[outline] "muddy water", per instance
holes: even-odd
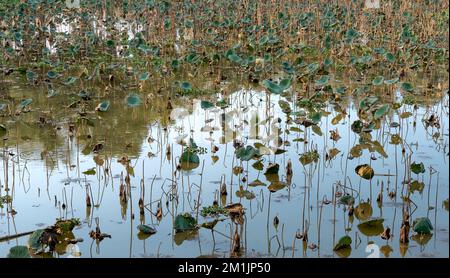
[[[370,132],[371,140],[381,144],[387,157],[382,156],[380,152],[363,149],[359,157],[349,157],[352,148],[360,142],[360,136],[352,131],[350,125],[358,118],[357,107],[359,100],[343,96],[338,105],[349,114],[337,123],[331,122],[337,114],[334,103],[325,101],[323,110],[331,113],[320,118],[320,132],[291,122],[287,125],[287,117],[278,104],[281,96],[267,94],[260,88],[237,86],[227,97],[228,107],[202,109],[201,100],[208,99],[215,103],[219,96],[188,98],[172,100],[172,110],[167,110],[166,103],[155,100],[148,104],[132,108],[126,106],[120,96],[113,100],[107,113],[86,112],[91,124],[80,124],[70,133],[71,111],[66,108],[66,95],[47,98],[46,92],[21,86],[11,86],[8,93],[15,100],[33,96],[32,110],[14,121],[4,116],[1,123],[8,127],[7,140],[2,141],[1,196],[10,195],[15,213],[8,212],[6,203],[0,211],[0,237],[31,231],[52,225],[57,218],[80,218],[82,225],[73,229],[73,238],[84,238],[69,250],[64,245],[51,255],[55,257],[190,257],[207,256],[230,257],[235,230],[241,237],[241,257],[367,257],[367,245],[376,244],[381,257],[449,257],[448,231],[449,227],[448,209],[443,206],[449,195],[448,148],[448,93],[421,102],[416,106],[404,105],[397,111],[391,111],[381,122],[381,127]],[[245,209],[243,225],[236,225],[227,217],[216,225],[213,232],[203,228],[191,233],[174,233],[173,222],[177,214],[188,212],[196,219],[198,203],[203,207],[212,205],[215,199],[221,205],[240,202]],[[263,155],[264,170],[260,171],[251,166],[256,160],[241,163],[235,156],[234,137],[249,146],[259,142],[268,148],[278,146],[285,153]],[[428,217],[434,228],[432,236],[419,238],[411,229],[409,244],[400,244],[400,229],[404,207],[409,207],[411,218]],[[180,144],[182,140],[188,143],[192,138],[204,151],[199,154],[201,164],[193,170],[176,169],[184,147]],[[286,164],[292,161],[293,177],[289,185],[275,192],[267,190],[273,179],[263,174],[269,162],[280,164],[279,181],[286,181]],[[134,174],[130,176],[131,195],[125,206],[119,198],[121,175],[126,175],[128,169],[119,161],[124,155],[128,158]],[[367,218],[383,218],[383,229],[389,227],[393,236],[388,240],[382,239],[378,229],[365,229],[357,226]],[[351,254],[334,253],[332,248],[344,234],[352,237]],[[14,245],[27,245],[28,235],[0,243],[0,256],[5,257]],[[350,207],[338,202],[347,193],[355,198],[354,208],[363,202],[365,210],[363,214],[349,214]],[[371,181],[359,178],[354,169],[360,164],[369,164],[376,174]],[[406,169],[408,159],[425,164],[426,173],[417,175]],[[96,229],[96,218],[102,232],[112,236],[100,242],[90,239],[89,232]],[[320,159],[303,166],[299,156],[316,149]],[[142,223],[155,227],[157,233],[150,236],[141,235],[136,227]],[[432,114],[440,117],[440,127],[426,127],[424,121]],[[410,192],[409,178],[423,182],[424,188]],[[139,214],[138,199],[144,195],[144,215]],[[228,194],[221,198],[219,193],[221,182],[226,184]],[[330,139],[330,130],[338,131],[340,139],[336,141]],[[91,151],[97,143],[105,147],[97,155]],[[163,215],[159,222],[155,215],[160,203]],[[295,238],[305,231],[308,235],[308,242]],[[303,110],[291,104],[292,113],[301,115]],[[198,224],[214,219],[198,215]],[[92,206],[86,207],[86,191],[91,196]],[[402,94],[393,90],[393,98],[401,102]],[[248,185],[256,179],[265,184],[254,187]],[[340,150],[332,159],[329,154],[332,148]],[[396,133],[402,138],[397,145],[392,138]],[[405,111],[412,115],[403,119],[398,116]],[[95,175],[82,174],[89,169],[95,169]],[[242,166],[242,173],[236,173],[236,166]],[[277,134],[282,138],[281,145],[277,144]],[[376,202],[381,191],[382,201]],[[274,226],[275,216],[280,222]],[[40,116],[46,119],[39,123]]]

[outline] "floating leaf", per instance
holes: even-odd
[[[390,140],[390,144],[397,145],[401,144],[403,141],[399,134],[392,134]]]
[[[341,197],[338,202],[341,204],[344,204],[349,206],[354,204],[355,200],[355,198],[353,196],[349,195],[345,195]]]
[[[360,165],[355,168],[355,172],[361,177],[367,180],[371,180],[373,178],[374,174],[374,170],[367,164],[362,164],[364,165]]]
[[[246,148],[242,147],[236,150],[236,156],[237,158],[242,160],[243,161],[248,161],[250,160],[258,154],[258,150],[251,146],[247,146]]]
[[[53,79],[58,77],[58,74],[54,71],[51,70],[47,72],[47,76],[48,78]]]
[[[374,141],[370,143],[372,143],[372,148],[381,155],[386,158],[388,157],[388,156],[383,147],[378,141]]]
[[[68,78],[63,82],[65,85],[71,85],[75,83],[77,79],[77,78],[72,76]]]
[[[310,119],[316,124],[318,124],[320,122],[322,115],[322,113],[320,112],[313,112],[315,113],[311,113],[309,116]]]
[[[141,232],[145,234],[155,234],[157,232],[156,229],[155,229],[150,226],[143,224],[141,224],[137,226],[137,229]]]
[[[180,86],[183,91],[188,92],[192,90],[192,85],[188,82],[185,81],[181,83]]]
[[[397,78],[390,79],[388,80],[384,80],[384,83],[387,85],[391,85],[396,84],[399,80],[398,76]]]
[[[332,160],[336,155],[340,153],[340,150],[336,148],[333,148],[329,150],[327,159],[330,160]]]
[[[189,149],[185,150],[180,158],[180,163],[183,170],[191,170],[196,168],[199,166],[200,162],[199,156],[196,153]]]
[[[45,231],[45,229],[38,229],[31,234],[28,241],[28,246],[35,252],[39,251],[42,249],[42,245],[41,240],[40,241],[42,235]]]
[[[280,181],[276,181],[272,182],[268,187],[268,190],[273,193],[282,189],[286,187],[287,185],[288,187],[288,183]]]
[[[319,155],[317,151],[316,150],[312,150],[314,151],[307,152],[301,155],[299,159],[302,165],[305,166],[313,162],[317,162],[319,158]]]
[[[185,213],[184,214],[180,214],[175,218],[174,225],[174,229],[177,231],[175,232],[180,232],[197,229],[197,222],[189,213]]]
[[[363,124],[362,121],[358,120],[356,120],[352,123],[351,128],[351,130],[356,133],[361,133],[363,128]]]
[[[278,174],[279,168],[279,164],[275,163],[276,164],[269,164],[269,165],[266,170],[267,171],[263,174],[267,175]]]
[[[367,236],[377,236],[383,233],[384,229],[383,225],[384,219],[382,218],[373,218],[375,219],[370,219],[363,222],[358,225],[358,229],[362,232],[361,233]]]
[[[72,219],[68,219],[62,220],[64,219],[58,219],[54,225],[55,228],[62,232],[70,232],[76,227],[74,226],[78,226],[81,224],[79,219],[75,218],[70,218]]]
[[[27,246],[15,246],[11,248],[10,248],[7,258],[29,258],[31,257]]]
[[[328,84],[330,78],[329,75],[323,75],[322,77],[315,81],[315,85],[320,86],[324,86]]]
[[[383,76],[379,76],[375,77],[372,81],[372,84],[376,86],[378,86],[382,84],[383,84],[384,78]]]
[[[386,104],[382,106],[375,111],[374,116],[375,119],[378,119],[384,116],[388,113],[390,106],[387,104]]]
[[[248,186],[254,187],[259,186],[266,186],[266,184],[257,179],[253,181],[248,184]]]
[[[290,88],[292,81],[292,79],[282,79],[279,83],[279,85],[282,91],[285,91]]]
[[[202,100],[201,103],[201,108],[205,110],[209,109],[214,107],[214,104],[211,102]]]
[[[387,52],[385,55],[386,60],[392,63],[395,62],[395,56],[391,53]]]
[[[19,107],[19,108],[23,110],[26,107],[32,103],[34,101],[30,98],[28,99],[26,99],[20,102]]]
[[[83,172],[81,172],[85,175],[95,175],[96,173],[95,167],[92,168],[87,170]]]
[[[345,248],[351,247],[352,241],[351,237],[350,237],[346,235],[339,239],[338,243],[334,246],[333,250],[336,251]]]
[[[323,134],[320,127],[316,125],[313,125],[311,128],[313,132],[319,136],[322,136]]]
[[[140,96],[134,93],[130,94],[126,97],[126,102],[128,106],[133,107],[139,106],[142,102]]]
[[[350,150],[350,155],[354,158],[360,157],[362,154],[362,146],[358,144],[358,145],[353,146]]]
[[[422,162],[420,163],[413,162],[410,166],[411,171],[416,174],[425,173],[425,167],[423,163]]]
[[[401,88],[406,91],[408,92],[412,92],[413,91],[413,87],[411,83],[410,83],[404,82],[406,83],[402,83]]]
[[[269,80],[264,80],[262,84],[270,92],[274,94],[278,94],[282,93],[282,88],[277,84]]]
[[[364,221],[368,219],[372,216],[373,212],[372,206],[371,206],[370,202],[362,202],[364,203],[360,203],[354,210],[354,213],[357,219],[361,221]]]
[[[262,160],[258,160],[258,161],[252,164],[252,166],[255,170],[262,171],[264,167],[264,163],[263,165]]]
[[[149,77],[150,76],[149,72],[145,72],[139,75],[139,80],[142,81],[146,81]]]
[[[433,229],[433,227],[430,220],[426,217],[420,217],[422,218],[417,218],[413,223],[413,229],[416,233],[421,234],[430,234]]]
[[[240,191],[236,191],[236,196],[239,198],[244,198],[248,200],[254,199],[256,197],[254,193],[250,191],[246,190],[238,190]]]
[[[234,53],[233,53],[229,55],[228,54],[228,59],[233,62],[239,64],[240,64],[244,61],[243,60],[241,57]]]
[[[109,109],[110,103],[108,100],[106,100],[99,103],[95,109],[96,111],[105,112]]]

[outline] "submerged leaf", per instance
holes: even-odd
[[[364,165],[360,165],[355,168],[355,172],[361,177],[367,180],[371,180],[373,178],[374,174],[374,170],[367,164],[362,164]]]

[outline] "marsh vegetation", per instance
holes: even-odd
[[[448,51],[448,1],[381,1],[380,8],[366,8],[363,1],[288,0],[268,1],[225,0],[145,1],[80,1],[80,7],[67,6],[66,1],[0,1],[0,159],[0,256],[11,257],[367,257],[366,247],[376,243],[382,257],[448,257],[449,134]]]

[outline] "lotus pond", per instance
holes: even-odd
[[[116,1],[80,1],[80,7],[67,5],[66,1],[0,1],[0,145],[0,257],[88,258],[111,257],[365,257],[449,257],[449,169],[448,1],[381,1],[380,8],[365,7],[364,1],[210,1]]]

